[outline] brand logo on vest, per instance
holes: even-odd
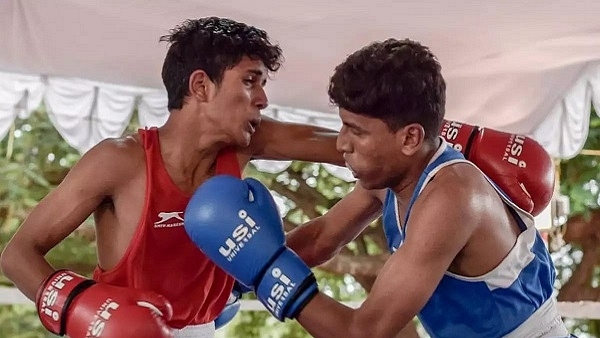
[[[164,228],[179,227],[184,225],[183,212],[160,212],[157,216],[161,219],[154,223],[154,228]]]

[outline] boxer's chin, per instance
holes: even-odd
[[[240,145],[247,148],[250,144],[252,137],[253,133],[245,131],[243,134],[243,144]]]
[[[388,186],[381,179],[378,175],[369,175],[365,174],[365,175],[357,177],[362,187],[368,190],[377,190],[386,188]]]
[[[345,165],[346,167],[350,172],[356,179],[359,179],[358,175],[354,169],[350,166],[350,165],[346,160]]]
[[[242,129],[241,138],[239,141],[239,146],[243,147],[247,147],[250,145],[253,134],[257,131],[256,130],[255,126],[251,123],[249,123]]]
[[[252,133],[248,131],[244,130],[242,133],[238,134],[238,135],[235,140],[237,146],[242,147],[248,147],[250,144],[252,136]]]
[[[370,190],[370,186],[369,186],[368,182],[366,182],[363,180],[359,180],[358,179],[357,184],[360,184],[361,187],[366,190]]]

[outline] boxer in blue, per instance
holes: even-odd
[[[314,337],[393,337],[417,315],[431,337],[490,337],[569,337],[568,332],[559,314],[552,294],[555,271],[549,254],[533,223],[533,217],[515,204],[498,186],[505,178],[504,174],[486,175],[438,136],[444,116],[445,84],[439,63],[429,49],[414,41],[390,39],[369,45],[351,55],[336,68],[329,87],[330,98],[338,106],[343,125],[337,140],[338,150],[343,153],[348,167],[359,180],[354,190],[327,213],[289,235],[286,243],[279,212],[268,190],[256,180],[219,176],[208,180],[196,191],[185,212],[185,228],[191,238],[214,262],[256,293],[259,299],[278,320],[295,319]],[[319,292],[310,267],[327,260],[362,231],[372,220],[382,215],[391,254],[364,303],[358,309],[351,309]],[[507,142],[498,142],[502,135],[474,133],[466,145],[482,154],[489,150],[481,144],[497,147]],[[539,160],[546,153],[505,161],[516,168]],[[514,145],[521,141],[510,138]]]

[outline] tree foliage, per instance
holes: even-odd
[[[600,200],[599,189],[600,179],[599,156],[582,154],[560,163],[560,190],[562,194],[569,196],[571,213],[566,225],[553,232],[550,237],[555,249],[553,256],[557,267],[558,275],[558,287],[560,292],[557,298],[561,301],[577,301],[581,300],[600,301]],[[590,337],[600,337],[600,320],[567,320],[573,327],[574,333]],[[594,150],[600,150],[600,119],[596,113],[591,112],[589,134],[583,149]]]
[[[66,144],[50,122],[43,107],[25,121],[17,121],[8,136],[0,142],[0,250],[38,201],[62,180],[70,168],[80,157],[76,150]],[[599,172],[597,168],[597,156],[578,156],[561,164],[561,191],[571,197],[572,216],[563,232],[550,236],[556,241],[564,240],[568,245],[561,246],[554,254],[559,274],[558,288],[562,289],[559,297],[563,300],[586,299],[600,301],[600,268],[599,229],[600,215],[598,191]],[[287,170],[279,173],[264,173],[249,164],[244,174],[258,178],[268,186],[283,206],[284,224],[287,232],[310,219],[323,214],[354,186],[331,174],[321,165],[294,161]],[[385,239],[380,223],[376,221],[334,258],[315,270],[321,290],[338,300],[351,301],[363,299],[372,286],[378,272],[388,257]],[[55,267],[65,267],[90,276],[95,265],[96,257],[93,227],[91,219],[49,253],[48,258]],[[243,312],[225,329],[219,332],[220,337],[302,338],[310,336],[294,321],[279,323],[266,312]],[[41,338],[52,337],[40,325],[32,305],[0,305],[0,337]],[[585,146],[589,149],[600,149],[600,119],[594,116],[591,121],[590,136]],[[576,330],[597,334],[599,324],[593,321],[572,321]],[[411,326],[397,337],[418,337],[415,326]],[[0,274],[0,285],[11,286],[10,281]],[[135,119],[127,130],[132,131],[138,127]]]

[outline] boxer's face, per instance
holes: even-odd
[[[248,146],[252,135],[260,122],[261,115],[260,111],[268,106],[268,102],[264,87],[266,85],[268,73],[262,62],[245,57],[236,66],[225,71],[221,84],[215,89],[215,94],[210,101],[209,112],[210,117],[234,143],[240,146]]]
[[[352,113],[340,108],[340,115],[343,125],[337,140],[337,150],[343,153],[347,166],[366,189],[379,189],[396,186],[402,178],[406,169],[401,160],[402,156],[398,150],[398,139],[396,133],[392,132],[382,120]]]

